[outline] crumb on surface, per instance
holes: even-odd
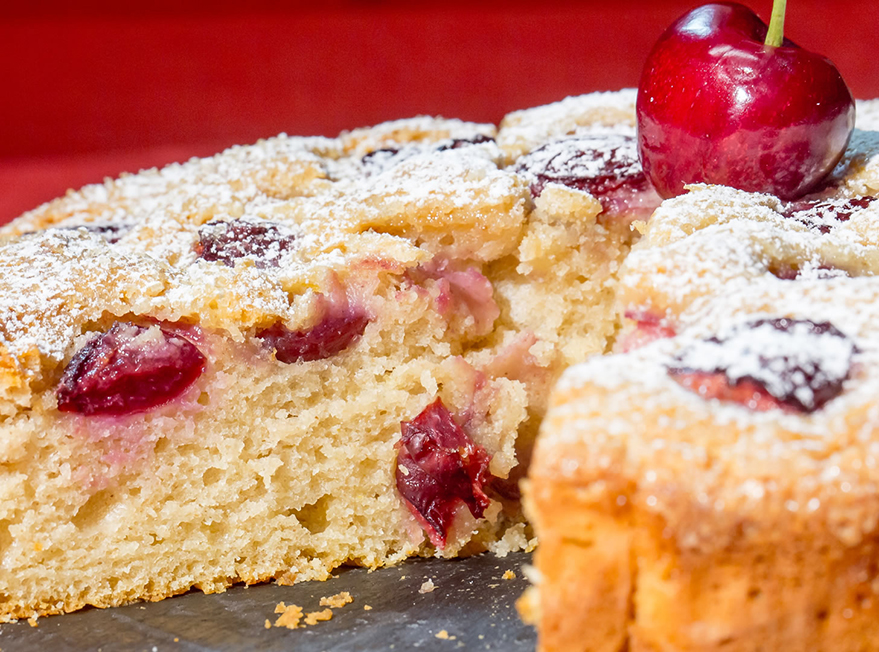
[[[289,629],[296,629],[300,627],[300,622],[303,617],[303,609],[297,605],[284,606],[281,614],[274,624],[275,627],[285,627]],[[278,613],[278,609],[282,607],[284,603],[280,603],[276,608],[275,612]]]
[[[516,578],[516,575],[514,571],[511,570],[507,570],[503,573],[502,578],[504,580],[511,580]]]
[[[365,611],[369,611],[373,609],[371,605],[365,604],[363,608]]]
[[[438,632],[435,636],[435,638],[446,640],[456,640],[456,636],[451,635],[444,629]]]
[[[340,608],[354,601],[353,598],[349,592],[344,591],[332,596],[326,597],[322,597],[320,600],[320,606],[325,606],[336,608]]]
[[[328,608],[321,611],[309,612],[305,617],[305,625],[313,625],[321,621],[327,621],[332,619],[333,613],[331,609]]]
[[[28,624],[33,628],[39,627],[38,622],[38,617],[37,615],[33,615],[27,619]]]
[[[266,629],[270,629],[272,625],[269,619],[266,619],[264,624],[264,628]]]
[[[423,594],[433,592],[436,588],[436,586],[431,579],[427,579],[421,586],[419,589],[419,593]]]

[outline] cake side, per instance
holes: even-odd
[[[683,650],[756,649],[762,645],[800,649],[860,649],[875,637],[876,477],[871,433],[876,432],[875,328],[850,334],[859,351],[852,359],[852,371],[838,395],[817,411],[801,414],[747,404],[705,397],[673,374],[680,353],[698,339],[685,334],[570,369],[555,393],[537,445],[529,479],[528,507],[542,542],[536,554],[541,650],[679,649]],[[819,320],[820,308],[809,318]]]

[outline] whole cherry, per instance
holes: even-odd
[[[843,155],[854,126],[855,101],[837,69],[828,59],[803,49],[782,36],[785,0],[775,0],[769,28],[748,8],[735,2],[700,6],[677,20],[659,39],[648,58],[640,82],[637,99],[638,147],[643,169],[661,196],[669,197],[683,193],[685,184],[701,182],[732,186],[743,190],[770,193],[787,200],[798,198],[816,188]]]

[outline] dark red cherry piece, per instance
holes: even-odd
[[[490,458],[486,451],[474,443],[456,422],[438,397],[412,420],[401,422],[402,435],[397,456],[396,481],[398,490],[405,503],[425,530],[431,542],[439,549],[444,548],[456,512],[463,502],[474,517],[481,518],[490,501],[483,488],[491,478],[488,468]]]
[[[854,343],[829,322],[814,322],[802,319],[779,318],[759,320],[741,325],[724,335],[694,342],[677,355],[668,366],[668,374],[680,384],[703,397],[737,402],[755,410],[779,408],[792,412],[809,413],[819,409],[841,393],[851,371],[853,356],[858,352]]]
[[[91,340],[75,354],[65,369],[55,393],[60,411],[91,415],[105,414],[124,415],[147,410],[176,398],[200,376],[205,367],[205,358],[195,346],[185,338],[155,326],[149,327],[120,322],[115,324],[107,331]]]
[[[451,149],[461,149],[473,145],[494,142],[492,137],[482,134],[478,134],[467,138],[456,138],[441,144],[437,147],[437,151],[443,151]]]
[[[645,173],[663,198],[682,194],[685,184],[700,182],[726,185],[748,191],[767,192],[788,200],[801,197],[819,184],[843,155],[854,125],[855,103],[838,70],[828,59],[801,48],[786,38],[776,47],[764,44],[768,28],[748,7],[733,3],[703,5],[683,16],[662,35],[649,56],[642,75],[636,103],[639,151]]]
[[[296,239],[294,235],[282,233],[278,225],[267,222],[261,223],[253,221],[236,219],[229,221],[215,220],[207,223],[199,229],[199,240],[195,247],[196,254],[202,259],[213,262],[219,262],[230,267],[234,266],[236,260],[248,256],[254,257],[256,267],[262,268],[279,266],[281,253],[290,249]]]
[[[857,197],[804,200],[788,203],[781,213],[786,217],[796,220],[810,228],[823,234],[829,233],[833,227],[850,219],[853,214],[868,207],[877,198],[870,196],[859,196]]]
[[[378,174],[416,155],[432,151],[444,151],[452,149],[460,149],[471,146],[495,141],[487,135],[477,133],[471,137],[450,139],[436,143],[423,143],[415,142],[373,150],[362,157],[361,162],[368,174]]]
[[[627,212],[649,215],[659,203],[659,199],[643,172],[638,157],[636,141],[634,137],[621,134],[592,134],[570,137],[548,143],[521,157],[514,168],[529,179],[531,195],[538,198],[549,183],[556,183],[575,189],[589,192],[601,202],[605,214],[616,215]]]
[[[275,351],[276,357],[281,362],[290,364],[329,358],[343,351],[353,344],[363,333],[369,321],[368,317],[364,312],[349,308],[329,312],[320,322],[310,329],[292,331],[280,322],[258,332],[256,336]]]

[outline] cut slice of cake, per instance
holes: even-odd
[[[620,322],[612,308],[619,266],[634,237],[628,223],[650,208],[625,186],[637,177],[625,139],[631,135],[633,92],[595,96],[517,115],[501,127],[430,118],[397,121],[328,138],[280,138],[81,189],[25,215],[2,229],[0,251],[0,620],[163,598],[193,588],[218,592],[235,582],[320,580],[344,562],[378,568],[413,555],[461,556],[488,549],[501,553],[533,545],[521,512],[518,488],[546,402],[548,387],[568,364],[605,351]],[[578,138],[572,159],[590,162],[567,167],[535,191],[547,162],[535,150],[572,135]],[[604,140],[541,130],[547,110],[584,129],[600,120]],[[612,183],[626,160],[623,185]]]
[[[539,538],[533,587],[522,603],[523,611],[537,624],[541,651],[677,650],[682,651],[875,650],[879,578],[876,442],[879,427],[876,399],[879,376],[877,190],[879,143],[868,116],[824,191],[796,202],[715,186],[692,186],[687,194],[664,202],[654,213],[621,269],[617,300],[624,322],[613,353],[567,369],[553,393],[533,458],[526,491],[526,507]]]

